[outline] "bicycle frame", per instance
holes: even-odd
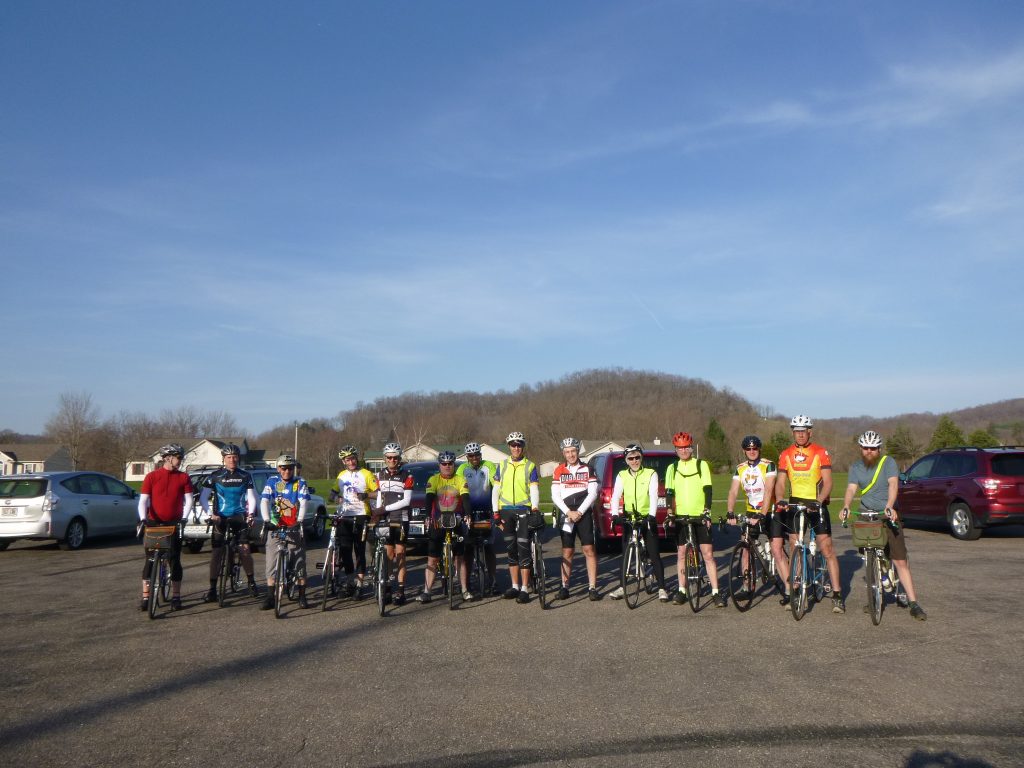
[[[641,591],[648,591],[648,587],[651,577],[650,562],[644,537],[641,532],[641,527],[645,521],[641,518],[634,518],[630,517],[628,523],[631,529],[629,537],[625,545],[620,576],[620,580],[626,604],[631,611],[638,605]]]
[[[737,522],[741,530],[740,539],[735,546],[731,555],[728,576],[730,596],[735,607],[742,612],[749,609],[758,588],[758,573],[762,585],[767,585],[770,579],[774,581],[777,590],[783,591],[783,587],[778,581],[776,564],[770,550],[770,540],[765,546],[767,552],[763,550],[758,537],[752,535],[751,528],[758,523],[752,523],[747,515],[737,515]],[[770,516],[764,515],[761,521],[767,521]],[[737,600],[737,594],[742,596]]]
[[[705,524],[708,518],[702,517],[677,517],[675,524],[687,526],[687,539],[684,545],[684,571],[686,583],[686,594],[691,610],[696,613],[699,609],[703,584],[709,580],[701,553],[696,542],[696,525]]]
[[[812,600],[819,603],[823,598],[826,590],[824,557],[818,549],[813,526],[808,526],[808,513],[817,513],[820,519],[823,512],[820,504],[811,505],[803,502],[790,501],[788,507],[794,511],[794,532],[796,536],[790,556],[790,578],[791,610],[795,620],[799,621],[806,613]]]
[[[283,603],[285,594],[290,599],[294,599],[294,595],[296,575],[294,571],[294,553],[289,551],[287,537],[289,531],[298,531],[301,537],[301,524],[290,527],[281,526],[274,533],[278,540],[278,546],[276,556],[277,560],[275,568],[276,582],[274,586],[275,594],[275,616],[280,619],[283,615]]]
[[[865,565],[865,582],[867,593],[867,604],[872,622],[876,626],[880,624],[885,605],[887,592],[891,592],[897,605],[905,608],[909,603],[898,573],[886,551],[886,547],[869,546],[859,548],[858,551]],[[883,515],[875,511],[863,510],[854,514],[869,522],[887,522]],[[889,587],[884,586],[888,581]],[[896,523],[887,523],[895,526]]]

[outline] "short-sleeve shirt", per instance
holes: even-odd
[[[179,522],[184,515],[184,498],[186,494],[195,493],[188,474],[179,470],[168,470],[163,466],[145,475],[140,493],[149,495],[150,501],[149,519],[155,519],[161,522],[171,524]]]
[[[581,463],[571,467],[563,463],[557,466],[552,476],[552,488],[558,488],[561,492],[561,499],[570,510],[577,511],[586,499],[588,494],[588,485],[592,482],[596,484],[597,480],[591,471],[589,466]]]
[[[359,498],[359,494],[369,495],[377,492],[379,485],[377,479],[368,469],[362,467],[354,471],[344,470],[337,475],[337,486],[341,496],[341,502],[338,508],[340,513],[345,517],[352,517],[369,514],[369,506],[367,501]]]
[[[461,496],[469,493],[465,478],[456,474],[449,478],[445,478],[438,473],[431,476],[427,481],[426,490],[427,495],[433,494],[436,498],[438,512],[452,512],[460,510]]]
[[[880,512],[884,510],[887,504],[889,495],[888,480],[894,477],[898,477],[898,468],[894,459],[889,456],[882,456],[880,460],[882,462],[877,481],[866,494],[860,496],[860,505],[862,509]],[[870,484],[879,466],[877,463],[869,469],[862,460],[858,460],[849,468],[848,483],[856,484],[861,491]]]
[[[300,477],[286,482],[280,475],[275,474],[269,478],[260,497],[270,501],[270,518],[272,523],[276,525],[295,526],[301,501],[309,502],[310,494],[305,480]]]
[[[792,497],[811,500],[816,499],[822,484],[822,470],[831,468],[831,457],[825,448],[816,444],[811,443],[802,447],[791,445],[779,455],[778,471],[786,472],[790,481]]]
[[[492,502],[492,483],[496,469],[494,463],[482,459],[480,466],[474,469],[469,462],[460,464],[455,473],[461,476],[466,480],[472,510],[491,512]]]
[[[747,460],[738,465],[734,473],[734,479],[739,480],[740,486],[745,495],[747,512],[761,512],[766,493],[767,483],[774,482],[777,472],[775,464],[768,459],[762,458],[752,465]]]
[[[204,488],[210,489],[214,497],[215,508],[218,515],[225,517],[230,517],[247,514],[247,491],[254,488],[253,481],[249,473],[241,469],[229,470],[224,466],[207,477],[203,484]]]
[[[402,466],[393,472],[386,468],[379,471],[376,476],[380,494],[380,506],[387,507],[403,499],[406,490],[412,490],[414,486],[414,478],[409,470]],[[409,505],[405,506],[388,512],[388,516],[391,521],[408,521]]]

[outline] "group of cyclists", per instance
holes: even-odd
[[[468,577],[467,556],[472,534],[482,538],[491,594],[498,594],[495,552],[504,541],[510,583],[501,596],[524,604],[531,602],[531,532],[546,525],[540,510],[540,477],[537,465],[526,457],[526,437],[519,431],[507,435],[508,457],[497,464],[484,460],[479,442],[465,445],[466,461],[458,466],[453,451],[440,452],[437,472],[428,479],[426,493],[428,561],[418,602],[430,603],[444,536],[439,517],[456,515],[460,532],[451,547],[464,600],[475,600]],[[686,603],[683,551],[692,537],[704,561],[715,607],[728,605],[719,587],[711,526],[712,478],[708,462],[697,457],[691,434],[681,431],[672,437],[677,457],[662,478],[644,463],[644,447],[638,442],[625,446],[625,467],[615,477],[609,509],[613,524],[623,529],[623,547],[634,525],[644,538],[661,602]],[[735,469],[727,499],[727,519],[734,521],[741,494],[750,535],[766,535],[785,591],[779,603],[789,605],[789,564],[784,547],[795,538],[790,502],[813,503],[822,511],[813,523],[818,545],[829,569],[833,613],[845,613],[838,560],[833,543],[828,504],[833,489],[830,453],[812,441],[813,420],[800,414],[789,422],[794,442],[781,453],[777,464],[761,456],[762,442],[753,434],[740,441],[745,458]],[[224,466],[203,480],[199,501],[213,527],[208,603],[218,600],[216,585],[228,529],[238,534],[240,558],[252,596],[259,597],[246,533],[259,513],[266,528],[286,528],[285,537],[267,537],[266,593],[260,608],[272,609],[277,549],[284,546],[293,557],[300,608],[308,607],[305,590],[305,552],[302,530],[310,494],[294,456],[282,454],[258,501],[250,475],[239,467],[240,449],[230,443],[222,448]],[[384,519],[391,523],[386,548],[394,584],[388,584],[388,599],[398,606],[406,602],[406,553],[414,480],[402,460],[402,446],[390,441],[383,449],[384,468],[375,473],[360,464],[358,449],[345,445],[338,454],[344,465],[330,494],[337,507],[333,522],[343,572],[342,595],[360,600],[367,574],[366,528]],[[577,538],[585,559],[588,599],[599,601],[595,514],[600,484],[591,467],[581,460],[581,441],[568,436],[560,444],[563,460],[552,474],[551,495],[561,546],[561,584],[556,597],[568,600]],[[870,430],[858,437],[862,458],[851,466],[841,518],[845,523],[853,500],[859,495],[861,509],[880,513],[886,520],[891,558],[908,595],[911,616],[922,621],[927,617],[915,594],[896,503],[898,469],[893,458],[881,455],[882,437]],[[183,446],[171,443],[160,450],[162,465],[144,478],[138,509],[141,522],[151,525],[176,524],[191,511],[195,490],[181,466]],[[658,544],[659,488],[663,483],[666,495],[665,532],[678,546],[678,588],[670,595]],[[180,539],[171,551],[172,610],[181,609]],[[144,568],[141,608],[146,609],[151,574]],[[609,596],[620,600],[624,591],[618,587]]]

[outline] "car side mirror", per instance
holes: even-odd
[[[315,487],[311,486],[308,486],[308,490],[310,494],[315,494],[316,490]]]
[[[898,476],[899,481],[902,482],[907,482],[908,478],[906,473],[904,472],[900,472]]]
[[[138,497],[139,494],[137,490],[133,489],[130,489],[130,498],[134,499]]]

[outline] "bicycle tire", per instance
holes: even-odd
[[[477,595],[482,598],[489,593],[489,585],[487,582],[487,572],[484,552],[482,544],[478,542],[474,544],[473,564],[471,576],[473,577],[477,591]]]
[[[869,610],[872,622],[876,626],[880,624],[884,606],[884,595],[881,581],[880,564],[875,551],[869,547],[865,554],[865,577]]]
[[[171,584],[169,564],[169,557],[166,552],[162,552],[161,555],[160,567],[158,568],[159,576],[158,580],[160,588],[160,592],[159,596],[162,604],[168,604],[171,598]]]
[[[691,610],[695,613],[699,610],[702,590],[701,565],[701,557],[698,548],[693,545],[687,544],[684,552],[685,558],[685,572],[687,584],[687,598]]]
[[[326,612],[328,600],[334,589],[335,569],[333,548],[329,546],[326,556],[322,572],[322,590],[320,610]]]
[[[824,599],[826,592],[825,586],[828,575],[824,557],[821,552],[816,552],[811,561],[812,565],[812,575],[813,595],[815,603],[819,603]]]
[[[158,551],[153,554],[153,562],[150,574],[150,592],[148,600],[148,615],[151,620],[156,618],[159,601],[159,596],[160,588],[159,583],[161,563],[163,556],[162,552]]]
[[[757,586],[757,579],[758,559],[751,546],[740,541],[734,548],[730,560],[728,576],[729,592],[732,604],[741,612],[747,611],[751,606]],[[748,568],[743,569],[743,555],[745,551],[748,555]],[[746,595],[742,594],[745,589]]]
[[[458,580],[457,570],[452,550],[452,546],[450,537],[446,537],[445,548],[445,554],[446,574],[449,587],[448,593],[449,605],[449,610],[454,610],[456,606],[456,596]]]
[[[231,558],[230,548],[226,546],[224,548],[220,570],[218,576],[218,603],[219,607],[225,607],[226,595],[230,578]]]
[[[631,539],[625,550],[620,576],[621,587],[623,591],[626,604],[630,609],[634,609],[639,603],[640,593],[640,570],[643,566],[640,562],[639,543],[637,539]]]
[[[382,617],[385,615],[388,580],[388,559],[384,552],[383,547],[378,544],[375,554],[375,566],[374,570],[376,581],[376,597],[379,615]]]
[[[231,558],[230,581],[231,592],[236,593],[240,592],[242,588],[242,570],[240,553],[236,544],[231,550]]]
[[[532,551],[534,566],[534,575],[535,583],[540,605],[542,610],[547,608],[546,571],[543,553],[543,547],[539,531],[535,531],[532,535],[533,540]]]
[[[807,609],[807,588],[805,547],[797,545],[792,548],[790,559],[790,606],[793,617],[798,621],[802,619]]]
[[[283,614],[283,602],[287,586],[286,584],[287,572],[287,548],[284,542],[279,542],[279,547],[277,551],[276,581],[274,588],[275,592],[274,609],[276,618],[282,618]]]

